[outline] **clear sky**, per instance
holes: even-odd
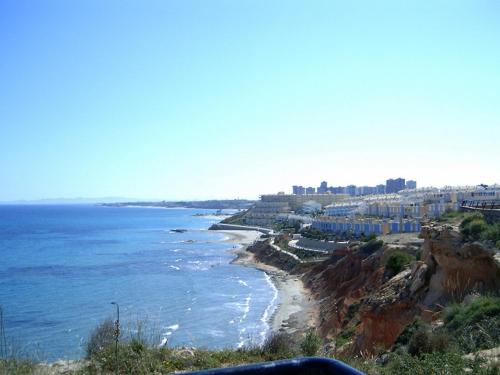
[[[0,200],[116,196],[165,199],[254,198],[263,193],[290,190],[292,184],[318,186],[323,179],[331,185],[374,185],[394,176],[417,180],[420,185],[471,184],[500,182],[500,1],[441,1],[249,1],[245,0],[209,1],[0,0]]]

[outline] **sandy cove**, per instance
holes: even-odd
[[[268,265],[257,261],[251,252],[246,251],[247,247],[261,237],[262,233],[255,231],[233,230],[218,230],[217,233],[222,233],[228,237],[225,242],[239,245],[234,248],[234,252],[237,257],[231,262],[234,264],[255,268],[267,273],[278,290],[279,298],[279,303],[271,318],[270,325],[273,332],[278,332],[283,331],[294,335],[304,333],[307,329],[316,327],[319,320],[319,310],[316,302],[307,288],[305,288],[303,283],[298,276],[290,274],[273,266]]]

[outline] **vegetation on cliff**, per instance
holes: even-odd
[[[489,241],[493,243],[496,247],[500,249],[500,222],[489,224],[486,220],[483,215],[478,213],[474,214],[470,214],[464,218],[459,227],[462,234],[467,241]]]
[[[406,267],[415,259],[411,255],[405,252],[400,250],[396,250],[389,256],[385,264],[386,271],[391,275],[395,275],[402,271]]]

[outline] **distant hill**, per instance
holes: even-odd
[[[27,200],[4,201],[0,201],[0,204],[24,204],[28,205],[33,204],[33,205],[70,204],[89,204],[112,203],[117,203],[137,200],[137,198],[116,197],[86,198],[76,197],[78,198],[51,198],[47,199]]]
[[[191,208],[214,209],[246,209],[256,202],[254,200],[234,199],[232,200],[215,200],[193,201],[171,201],[149,202],[124,202],[104,203],[103,206],[119,207],[128,206],[151,207],[180,208]]]

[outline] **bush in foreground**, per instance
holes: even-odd
[[[450,345],[450,339],[446,332],[437,332],[435,333],[422,327],[414,332],[410,339],[408,343],[408,353],[414,356],[420,356],[427,353],[433,353],[437,352],[441,353],[445,352],[449,349]]]
[[[388,366],[384,369],[382,373],[391,374],[411,375],[442,374],[450,374],[450,375],[467,373],[480,374],[493,374],[498,372],[489,372],[496,370],[480,367],[483,363],[479,360],[471,361],[464,358],[461,353],[453,351],[437,352],[423,354],[421,357],[414,357],[409,354],[392,354]]]
[[[470,352],[485,349],[489,349],[500,345],[500,297],[491,297],[485,296],[477,298],[468,304],[458,304],[450,306],[445,309],[443,316],[444,326],[447,331],[456,338],[461,348],[466,352]]]
[[[114,322],[110,319],[106,319],[94,329],[91,333],[90,338],[86,346],[86,354],[87,358],[91,358],[96,355],[104,349],[112,345],[115,341],[115,326]]]
[[[294,342],[289,334],[282,332],[277,333],[272,333],[265,341],[262,347],[262,354],[266,357],[272,359],[276,359],[289,358],[293,357],[296,353]]]
[[[41,372],[37,372],[37,367],[35,362],[29,360],[15,359],[0,359],[0,375],[27,375],[37,373],[39,374]]]
[[[316,332],[315,330],[311,329],[306,334],[306,335],[300,345],[301,350],[304,355],[309,356],[315,356],[318,352],[321,347],[322,343],[322,340]]]

